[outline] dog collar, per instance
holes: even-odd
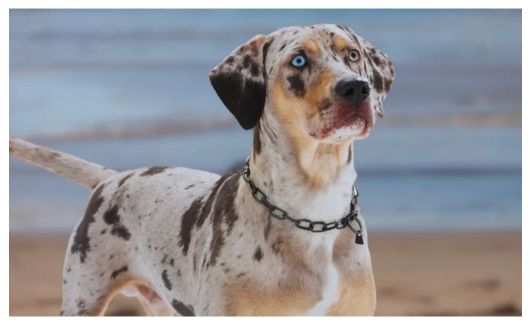
[[[363,227],[361,222],[359,219],[359,209],[357,204],[359,195],[355,185],[352,186],[352,198],[350,204],[350,211],[346,216],[338,220],[329,222],[317,221],[313,221],[302,218],[299,219],[293,218],[284,210],[272,204],[265,193],[255,185],[252,179],[249,164],[249,160],[247,159],[245,167],[241,174],[243,179],[250,187],[252,195],[257,202],[265,206],[269,210],[269,215],[280,220],[287,220],[293,223],[297,228],[317,233],[337,229],[342,229],[347,227],[356,235],[355,243],[360,245],[364,244],[363,235],[362,237]]]

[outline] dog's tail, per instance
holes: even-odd
[[[93,189],[101,182],[109,178],[117,173],[116,171],[109,169],[97,164],[86,161],[74,156],[37,145],[31,143],[17,138],[10,138],[9,143],[9,149],[10,153],[17,158],[43,168],[53,173],[57,174],[88,188]]]

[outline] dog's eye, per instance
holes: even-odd
[[[296,55],[291,61],[291,65],[297,68],[301,68],[305,66],[307,64],[307,60],[305,56],[300,54],[298,55]]]
[[[350,61],[355,62],[357,62],[359,60],[360,56],[358,51],[356,50],[351,50],[349,53],[349,57]]]

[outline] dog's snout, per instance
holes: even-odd
[[[359,104],[370,95],[370,89],[369,84],[365,81],[353,79],[345,79],[338,82],[335,88],[336,94],[341,97],[347,100],[355,105]]]

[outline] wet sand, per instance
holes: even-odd
[[[499,233],[374,234],[370,234],[370,244],[377,288],[378,302],[376,314],[393,316],[408,315],[521,315],[521,234],[513,232]],[[61,301],[61,276],[63,259],[67,241],[67,235],[12,235],[10,237],[10,315],[58,315]],[[135,300],[120,296],[112,302],[107,315],[143,315],[143,310]]]

